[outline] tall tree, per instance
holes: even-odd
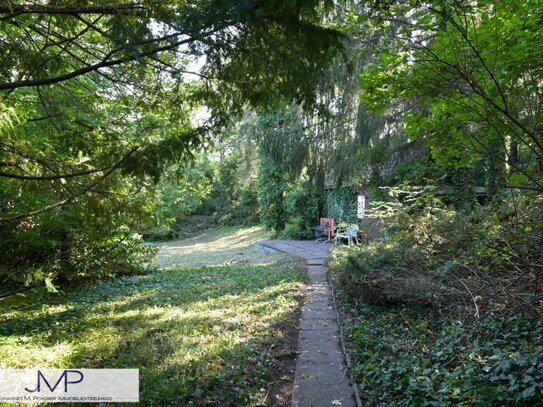
[[[0,202],[1,278],[27,282],[41,279],[54,269],[53,276],[88,273],[104,253],[120,262],[128,251],[132,225],[147,217],[150,207],[142,197],[152,192],[154,182],[178,160],[190,160],[193,153],[209,144],[212,135],[219,132],[247,105],[255,107],[269,105],[279,96],[310,106],[318,103],[313,80],[336,54],[341,35],[324,25],[321,16],[330,5],[319,1],[221,1],[167,2],[143,0],[135,2],[28,3],[0,5]],[[210,116],[195,126],[190,113],[204,105]],[[80,267],[83,258],[89,264],[88,268]]]
[[[369,21],[365,14],[356,22],[362,31],[371,34],[376,30],[388,39],[388,46],[382,50],[381,59],[362,75],[363,97],[367,104],[378,110],[393,102],[404,101],[416,101],[405,113],[406,130],[411,137],[424,137],[431,145],[434,157],[445,165],[454,161],[460,168],[472,165],[484,158],[488,163],[487,172],[499,175],[489,181],[490,191],[498,185],[543,191],[543,182],[538,165],[543,155],[543,140],[541,134],[541,110],[543,103],[541,52],[540,42],[543,37],[543,2],[479,0],[475,2],[461,1],[454,2],[434,1],[426,3],[396,2],[374,9]],[[509,165],[508,174],[504,174],[499,167]]]
[[[168,95],[170,106],[192,106],[205,103],[212,113],[210,121],[198,129],[186,129],[183,135],[175,131],[170,132],[168,145],[165,136],[158,154],[156,142],[144,150],[137,142],[125,152],[130,158],[122,156],[115,164],[125,167],[135,160],[144,161],[144,166],[130,164],[130,168],[144,168],[158,175],[160,168],[150,169],[151,165],[163,163],[167,157],[179,158],[181,152],[190,153],[212,128],[224,126],[233,112],[239,112],[246,103],[258,106],[271,103],[278,94],[310,105],[316,102],[314,87],[311,81],[334,52],[339,36],[336,32],[321,26],[317,11],[321,2],[223,2],[167,3],[144,1],[131,4],[85,5],[16,5],[1,7],[0,31],[3,37],[1,48],[4,57],[0,64],[0,102],[6,130],[21,121],[52,123],[60,117],[56,112],[58,99],[50,94],[81,86],[81,91],[92,93],[105,104],[127,92],[147,100],[154,97],[154,104]],[[36,165],[32,174],[25,175],[12,166],[13,171],[3,171],[0,176],[16,180],[31,178],[35,181],[82,177],[90,175],[73,167],[46,174]],[[189,72],[187,62],[190,57],[203,59],[205,65],[196,75],[204,79],[202,86],[180,87]],[[29,161],[37,152],[30,147],[5,143],[2,150],[8,164],[15,149]],[[95,129],[92,123],[80,124],[76,132],[92,133]],[[26,213],[0,217],[4,220],[14,219],[47,208],[43,207]],[[143,119],[142,114],[122,119],[133,124]],[[42,105],[33,116],[27,102]],[[43,90],[54,85],[55,91]],[[108,169],[95,171],[103,174]]]

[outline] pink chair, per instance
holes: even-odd
[[[322,240],[331,241],[334,236],[335,232],[334,218],[320,218],[320,224],[314,228],[317,240]]]

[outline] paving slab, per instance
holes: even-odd
[[[313,282],[310,281],[310,285],[309,283],[307,288],[308,292],[317,292],[326,293],[326,294],[331,296],[332,292],[327,281],[325,277],[321,276],[314,276],[311,278],[315,281]]]
[[[302,319],[301,318],[299,330],[310,330],[329,331],[333,333],[337,333],[339,329],[336,318],[330,319],[332,318],[316,318],[312,315],[310,318]]]
[[[324,363],[314,362],[300,362],[297,366],[297,370],[295,374],[295,385],[296,383],[296,378],[299,378],[298,383],[302,386],[306,386],[311,383],[319,387],[332,387],[340,385],[344,383],[350,383],[347,375],[346,368],[342,362],[328,362]]]
[[[302,309],[302,313],[301,318],[305,320],[318,319],[316,320],[327,319],[336,319],[336,314],[334,308],[327,308],[321,309],[311,308],[309,309]]]
[[[333,294],[325,274],[323,264],[329,253],[331,245],[322,242],[278,240],[257,242],[257,250],[273,252],[278,251],[294,254],[306,259],[308,266],[308,277],[306,301],[302,308],[302,313],[300,321],[298,346],[292,402],[292,407],[321,407],[339,405],[349,407],[356,406],[354,392],[350,382],[344,355],[342,351],[337,315],[333,306]]]
[[[303,407],[307,406],[316,407],[332,406],[336,405],[347,406],[356,406],[352,394],[352,390],[344,363],[335,363],[301,362],[297,364],[294,382],[294,386],[292,407]]]
[[[317,311],[330,310],[334,313],[335,316],[335,311],[334,308],[332,304],[309,304],[307,303],[302,306],[302,312],[303,312],[311,310]]]
[[[307,295],[307,302],[311,304],[328,305],[333,305],[331,295],[327,293],[320,291],[309,291]]]
[[[327,342],[320,344],[306,344],[303,350],[298,355],[299,360],[301,365],[305,363],[343,363],[343,354],[341,350],[332,344]]]
[[[327,282],[325,277],[320,275],[308,273],[308,280],[310,284],[322,284]]]

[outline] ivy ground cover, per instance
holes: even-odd
[[[210,405],[267,405],[278,386],[290,384],[291,377],[281,369],[281,363],[294,356],[292,332],[296,330],[303,275],[300,261],[269,255],[266,264],[218,265],[193,268],[174,267],[144,275],[123,277],[49,296],[41,301],[3,308],[0,318],[0,367],[107,368],[138,368],[140,372],[140,402],[147,406]]]

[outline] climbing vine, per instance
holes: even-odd
[[[348,187],[342,187],[334,189],[329,189],[324,192],[324,213],[328,217],[334,218],[337,223],[342,222],[346,222],[351,223],[356,221],[356,201],[357,189],[350,186]]]

